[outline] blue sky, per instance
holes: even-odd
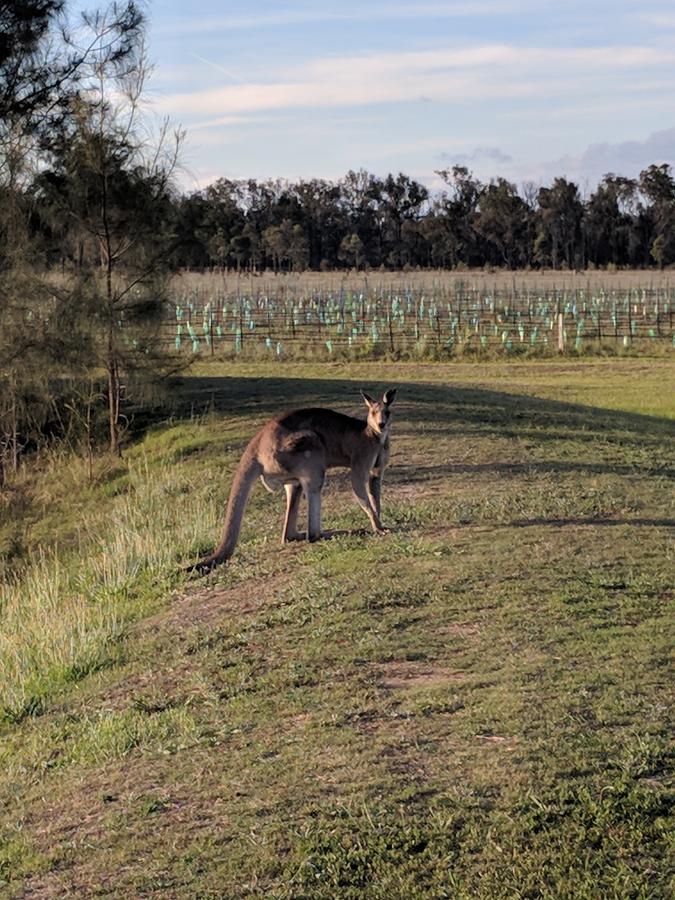
[[[501,174],[515,181],[544,181],[563,173],[590,188],[605,171],[633,175],[650,162],[675,162],[675,1],[543,0],[475,0],[471,2],[383,2],[379,0],[218,2],[214,0],[157,0],[149,5],[149,55],[156,67],[149,89],[154,110],[187,128],[182,185],[197,188],[219,177],[338,177],[361,166],[378,174],[400,170],[435,186],[434,170],[462,161],[483,178]]]

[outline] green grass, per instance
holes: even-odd
[[[3,534],[6,573],[0,615],[0,893],[9,896],[141,896],[321,898],[669,898],[672,804],[670,729],[673,573],[673,436],[672,365],[659,359],[506,365],[204,366],[185,380],[176,394],[172,421],[152,425],[120,462],[98,459],[93,482],[63,459],[26,471],[7,498]],[[333,475],[325,492],[324,525],[344,533],[329,541],[279,549],[282,498],[255,490],[236,558],[208,579],[187,583],[178,566],[213,546],[234,466],[255,426],[280,407],[318,403],[356,412],[359,386],[399,385],[392,458],[384,493],[385,520],[395,529],[382,539],[369,536],[342,475]]]

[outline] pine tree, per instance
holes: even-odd
[[[83,18],[88,34],[88,57],[82,67],[79,89],[66,118],[45,147],[51,165],[38,178],[37,193],[53,220],[68,221],[68,238],[77,251],[69,261],[71,270],[65,293],[79,313],[79,325],[86,334],[90,352],[88,371],[105,371],[110,451],[119,455],[125,385],[140,374],[161,372],[167,365],[159,328],[164,315],[172,249],[172,179],[182,134],[171,133],[164,122],[151,149],[143,131],[146,125],[141,100],[148,71],[143,44],[144,19],[134,4],[129,4],[122,19],[115,8]]]

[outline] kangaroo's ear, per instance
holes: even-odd
[[[389,407],[394,401],[398,389],[389,389],[384,393],[383,398],[383,403]]]
[[[375,400],[362,390],[360,392],[363,399],[365,403],[369,408],[375,404]]]

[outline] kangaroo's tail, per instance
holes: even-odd
[[[226,561],[233,555],[240,534],[243,517],[250,492],[255,481],[262,473],[263,469],[257,458],[257,443],[251,442],[244,453],[234,476],[228,500],[223,530],[220,542],[212,553],[187,569],[189,571],[204,574]]]

